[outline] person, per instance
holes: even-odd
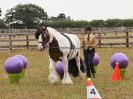
[[[95,78],[95,72],[93,64],[93,60],[95,53],[95,49],[97,45],[97,41],[96,37],[92,32],[92,28],[90,26],[86,26],[84,30],[83,39],[82,37],[82,41],[81,44],[82,42],[81,46],[83,47],[83,51],[84,61],[86,66],[86,70],[87,78],[91,78],[91,77]]]

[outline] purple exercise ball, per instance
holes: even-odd
[[[120,68],[126,68],[128,65],[128,58],[125,54],[121,53],[116,53],[111,57],[110,62],[111,65],[114,69],[116,65],[116,61],[117,63],[118,61]]]
[[[19,73],[23,70],[24,66],[22,60],[16,57],[11,57],[7,59],[4,64],[5,71],[10,74],[11,73]]]
[[[93,59],[93,65],[96,66],[99,64],[99,56],[96,52]]]
[[[64,74],[64,65],[62,61],[58,61],[56,65],[56,72],[61,76],[65,75]]]
[[[28,62],[26,57],[23,55],[14,55],[19,58],[23,61],[24,67],[25,70],[27,67]]]

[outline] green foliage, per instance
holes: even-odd
[[[123,26],[124,26],[128,27],[133,26],[133,19],[126,19],[128,20],[123,20]]]
[[[81,21],[83,20],[77,21],[71,20],[70,16],[65,17],[67,16],[63,13],[61,13],[56,17],[50,17],[48,21],[47,21],[47,25],[51,27],[58,28],[80,28],[84,27],[90,23],[87,21]],[[45,26],[46,23],[43,23],[40,25],[44,24]]]
[[[6,27],[3,20],[1,18],[0,20],[0,28],[5,28]]]
[[[70,21],[71,20],[70,16],[66,17],[67,16],[63,13],[61,13],[56,17],[53,16],[48,19],[50,21],[61,21],[66,20],[64,21],[69,20]]]
[[[89,24],[88,21],[79,21],[65,20],[61,20],[57,21],[49,21],[47,22],[48,26],[56,28],[68,28],[66,27],[73,28],[80,28],[84,27]]]
[[[123,26],[122,21],[123,20],[117,19],[110,19],[105,21],[105,26],[110,27],[118,27]]]
[[[55,28],[68,28],[66,27],[73,28],[82,28],[86,26],[87,25],[91,25],[93,27],[119,27],[123,26],[128,27],[133,27],[133,19],[124,19],[126,20],[115,19],[101,20],[94,20],[89,22],[87,21],[76,21],[64,19],[66,20],[63,19],[60,19],[56,17],[52,17],[54,18],[50,18],[50,19],[47,23],[47,25]],[[44,26],[46,24],[45,22]]]
[[[32,4],[23,4],[25,5],[20,4],[16,6],[15,7],[10,9],[11,10],[8,10],[5,16],[5,20],[7,24],[17,23],[19,24],[23,24],[29,28],[33,27],[32,28],[37,24],[38,24],[43,21],[47,20],[48,16],[46,12],[44,12],[44,10],[40,7],[36,5]]]
[[[57,18],[62,19],[66,19],[66,17],[64,13],[60,13]]]
[[[90,22],[91,26],[96,27],[100,27],[105,26],[105,22],[102,20],[94,20]]]

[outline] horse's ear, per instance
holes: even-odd
[[[41,29],[45,31],[47,28],[47,26],[46,26]]]
[[[40,29],[37,25],[36,28],[37,30],[41,30]]]

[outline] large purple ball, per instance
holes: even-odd
[[[22,60],[16,57],[11,57],[7,59],[4,64],[5,71],[8,73],[19,73],[23,70],[24,66]]]
[[[93,65],[96,66],[99,64],[99,57],[97,53],[95,53],[93,60]]]
[[[116,53],[111,57],[110,62],[111,65],[114,69],[116,65],[116,61],[117,63],[118,61],[120,68],[126,68],[128,65],[128,58],[125,54],[121,53]]]
[[[62,61],[58,61],[56,65],[56,70],[59,75],[62,76],[64,75],[64,65]]]
[[[19,58],[23,61],[24,67],[25,70],[27,67],[28,62],[26,57],[23,55],[14,55]]]

